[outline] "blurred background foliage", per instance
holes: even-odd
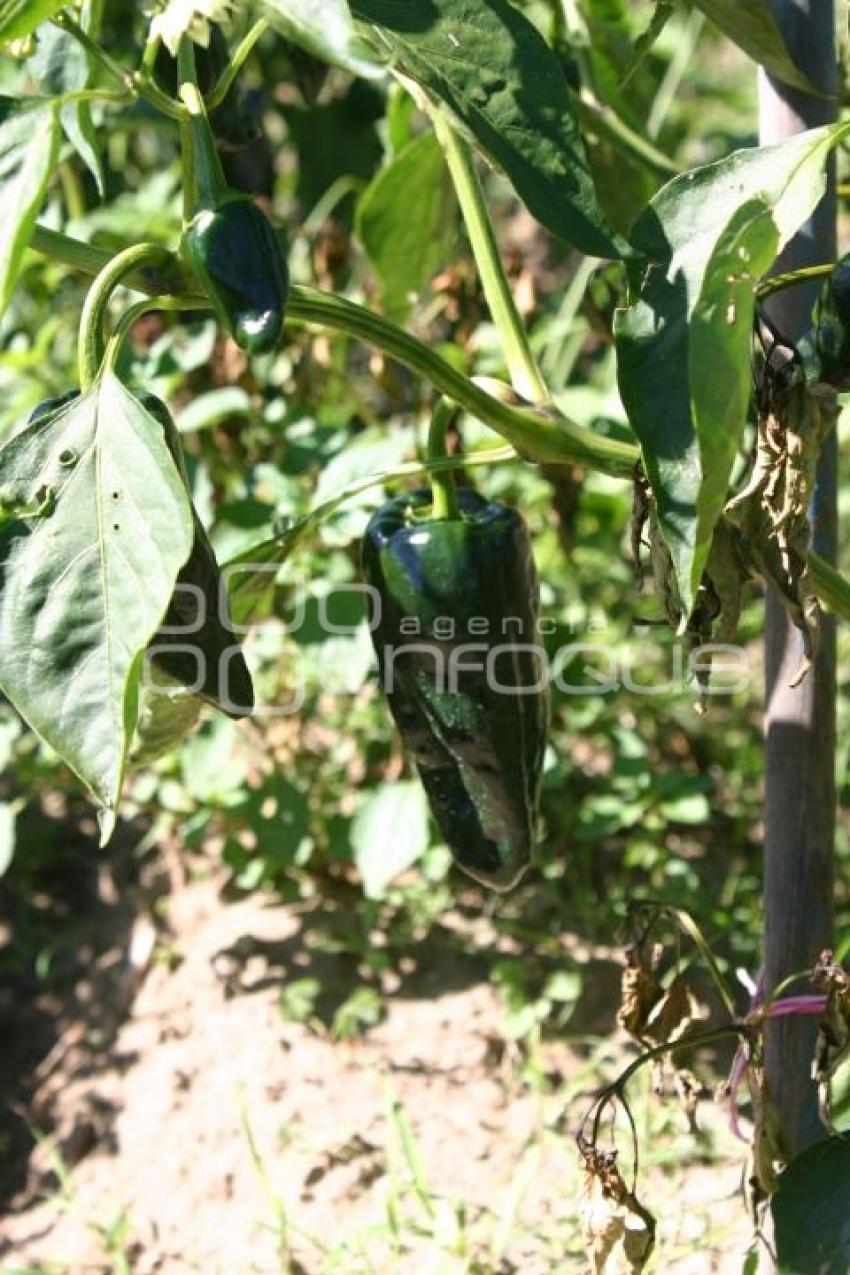
[[[233,895],[269,887],[288,900],[344,899],[324,939],[355,956],[364,986],[337,1027],[342,1035],[373,1022],[381,973],[452,906],[487,911],[504,942],[491,967],[515,1037],[566,1025],[582,974],[563,962],[563,935],[614,944],[629,900],[655,897],[692,911],[726,965],[756,970],[760,943],[761,601],[754,595],[742,623],[752,674],[747,692],[715,699],[704,719],[696,715],[692,691],[675,672],[676,640],[656,619],[657,602],[639,593],[627,549],[631,491],[598,475],[517,465],[468,472],[486,495],[518,504],[532,529],[551,652],[580,642],[564,674],[585,694],[555,693],[537,869],[509,899],[495,902],[452,871],[378,693],[361,601],[348,587],[358,581],[358,540],[380,487],[344,506],[279,574],[276,616],[249,637],[246,648],[262,705],[289,704],[301,683],[305,700],[297,712],[236,724],[210,715],[171,757],[134,774],[123,814],[139,860],[159,844],[175,845],[192,873],[224,863]],[[224,153],[231,177],[266,200],[289,241],[293,278],[385,310],[466,370],[506,376],[450,191],[413,102],[403,91],[327,69],[271,34],[261,41],[243,76],[246,106],[260,133],[247,149]],[[121,374],[170,402],[187,450],[195,499],[222,561],[260,541],[353,479],[417,456],[423,445],[432,393],[399,368],[346,337],[291,326],[279,352],[248,362],[207,320],[152,317],[139,324]],[[623,228],[669,174],[756,142],[755,74],[748,62],[693,14],[676,15],[635,66],[635,44],[652,6],[611,0],[534,1],[521,6],[559,48],[566,74],[588,109],[591,156],[606,210]],[[0,897],[13,920],[0,945],[0,976],[46,980],[77,938],[76,919],[53,884],[81,854],[96,856],[94,819],[71,778],[7,709],[1,711]],[[622,285],[619,269],[582,259],[534,225],[498,174],[486,173],[486,190],[516,293],[554,397],[570,416],[602,432],[629,435],[616,392],[610,328]],[[180,224],[178,144],[173,127],[142,105],[110,118],[104,136],[105,198],[68,144],[42,221],[112,250],[141,237],[176,243]],[[6,432],[40,400],[74,385],[76,326],[86,280],[32,253],[0,332],[0,432]],[[140,9],[106,1],[106,45],[130,65],[143,34]],[[414,216],[429,249],[412,282],[399,275],[407,263],[385,252]],[[597,690],[592,670],[607,672],[610,658],[642,683],[673,681],[663,694]],[[843,815],[848,804],[847,635],[841,633],[840,763]],[[319,989],[289,984],[287,1013],[309,1018]],[[3,59],[0,88],[32,83],[32,66]],[[493,446],[492,435],[468,419],[459,428],[465,450]],[[839,873],[838,933],[848,930],[847,872]],[[320,623],[323,607],[343,631],[329,635]],[[849,846],[843,817],[838,855],[846,868]]]

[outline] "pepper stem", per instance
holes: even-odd
[[[145,265],[158,265],[170,259],[170,253],[164,246],[152,243],[141,243],[124,250],[107,263],[97,276],[88,291],[81,316],[78,349],[78,366],[80,386],[83,391],[91,387],[98,375],[104,357],[104,328],[110,300],[115,289],[129,276]]]
[[[536,362],[507,278],[483,192],[470,149],[441,108],[433,108],[431,116],[437,138],[443,150],[457,196],[488,306],[500,339],[513,389],[531,403],[546,403],[550,397]]]
[[[126,342],[135,323],[147,314],[156,311],[209,310],[210,304],[204,299],[185,299],[165,295],[156,297],[149,297],[132,305],[118,320],[107,344],[102,366],[105,370],[114,372]]]
[[[432,416],[427,443],[427,461],[442,460],[447,457],[446,440],[447,433],[459,410],[457,405],[443,395],[437,402]],[[452,470],[442,470],[431,473],[433,512],[434,519],[455,519],[460,516],[460,512],[454,476]]]
[[[179,97],[188,114],[181,124],[181,135],[184,201],[184,219],[187,224],[200,209],[214,209],[230,197],[232,193],[227,182],[209,122],[203,98],[198,87],[194,49],[191,39],[185,35],[180,40],[178,52]]]

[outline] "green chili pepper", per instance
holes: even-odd
[[[226,181],[197,83],[193,82],[194,53],[185,37],[180,56],[189,64],[180,90],[189,113],[181,128],[184,163],[184,228],[181,246],[184,256],[197,276],[223,325],[231,332],[240,347],[250,353],[266,353],[275,347],[282,331],[289,285],[287,264],[279,236],[266,215],[251,197],[234,191]]]
[[[232,195],[214,207],[203,208],[194,215],[183,233],[182,251],[212,303],[220,321],[231,332],[240,348],[251,353],[267,352],[275,347],[282,332],[288,288],[288,270],[279,238],[271,223],[251,197]]]
[[[548,719],[548,688],[536,654],[537,581],[527,528],[517,511],[489,502],[469,489],[459,490],[457,516],[433,519],[429,491],[410,492],[386,503],[369,521],[363,547],[364,574],[381,606],[372,628],[381,681],[405,746],[415,762],[437,824],[458,865],[482,883],[504,891],[517,883],[531,859]]]

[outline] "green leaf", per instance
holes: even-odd
[[[777,1275],[837,1275],[850,1269],[850,1212],[847,1207],[848,1185],[850,1178],[850,1138],[834,1137],[815,1144],[794,1158],[780,1179],[778,1188],[771,1201],[777,1256]]]
[[[693,0],[693,4],[707,16],[717,27],[749,56],[779,80],[810,93],[814,91],[808,78],[795,66],[776,21],[770,0]]]
[[[164,679],[157,679],[157,688],[145,687],[140,697],[140,708],[135,738],[129,760],[132,768],[149,765],[176,750],[179,745],[197,726],[203,707],[203,702],[200,697],[187,692],[175,682],[170,690],[165,689]]]
[[[306,519],[301,519],[275,537],[250,547],[224,564],[222,570],[228,593],[231,618],[234,625],[244,627],[268,616],[273,602],[277,570],[285,563],[299,541],[313,525]]]
[[[714,528],[723,508],[751,393],[750,355],[755,283],[818,203],[825,186],[825,157],[840,135],[840,130],[826,128],[799,135],[775,146],[740,151],[719,162],[676,178],[660,191],[632,230],[633,245],[645,256],[630,264],[630,306],[614,318],[621,397],[641,447],[645,469],[657,501],[664,535],[672,555],[684,608],[690,613],[707,559]]]
[[[225,419],[237,417],[250,417],[252,410],[251,399],[247,392],[241,387],[233,385],[211,390],[192,399],[180,413],[176,422],[179,433],[189,433],[207,429]]]
[[[426,133],[408,144],[377,176],[362,195],[357,208],[357,232],[368,256],[382,283],[384,310],[398,322],[405,319],[416,299],[433,276],[449,260],[456,233],[456,204],[453,187],[440,145],[432,133]]]
[[[90,63],[88,54],[81,44],[64,30],[54,26],[48,26],[39,34],[37,50],[28,63],[41,92],[58,97],[86,88],[90,81]],[[60,104],[60,119],[68,139],[93,176],[99,193],[103,198],[104,188],[103,166],[88,102],[70,101]]]
[[[43,515],[5,525],[0,536],[0,688],[30,725],[69,765],[107,809],[114,810],[120,795],[128,745],[136,723],[139,678],[143,653],[160,624],[192,542],[191,509],[184,486],[158,424],[111,374],[57,415],[44,418],[11,439],[0,452],[0,491],[10,504],[43,504]]]
[[[628,245],[611,230],[599,206],[571,96],[559,61],[534,26],[506,0],[432,0],[418,5],[405,0],[352,0],[351,9],[365,30],[373,28],[373,39],[391,55],[394,69],[413,79],[448,106],[479,148],[506,175],[530,211],[546,228],[588,254],[618,258],[629,255]]]
[[[360,807],[352,823],[351,840],[355,861],[363,879],[364,892],[368,898],[381,898],[391,881],[417,861],[430,844],[428,806],[424,792],[417,781],[404,781],[384,785]]]
[[[0,96],[0,316],[9,303],[23,256],[56,163],[59,141],[59,124],[57,103],[41,98],[19,99]]]
[[[346,0],[261,0],[260,6],[264,15],[272,26],[289,40],[318,58],[361,76],[375,76],[382,73],[383,68],[372,60],[368,48],[358,39]]]
[[[0,47],[18,39],[22,39],[34,31],[39,25],[55,15],[64,7],[66,0],[0,0]]]

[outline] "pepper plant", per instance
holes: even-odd
[[[850,383],[846,260],[776,277],[773,264],[823,198],[829,161],[850,131],[843,121],[681,172],[621,106],[622,89],[639,75],[676,4],[657,3],[637,41],[625,5],[487,0],[268,0],[162,4],[129,17],[130,36],[108,0],[2,2],[0,14],[10,91],[0,99],[0,302],[14,325],[17,281],[29,250],[92,279],[79,320],[78,382],[19,422],[0,448],[0,687],[22,717],[72,770],[97,804],[106,841],[117,817],[129,761],[152,760],[196,726],[203,702],[234,717],[251,715],[255,698],[239,634],[274,606],[276,574],[325,517],[364,488],[418,480],[375,515],[364,538],[364,575],[382,606],[373,634],[389,704],[445,839],[460,865],[493,887],[510,888],[532,860],[547,721],[546,690],[527,648],[538,605],[532,547],[520,514],[458,485],[460,471],[504,465],[591,468],[634,488],[632,538],[638,568],[647,557],[664,617],[692,651],[735,639],[745,587],[761,580],[777,590],[804,640],[803,680],[816,653],[822,609],[850,621],[850,584],[810,546],[809,513],[819,453],[837,418],[836,395]],[[347,335],[427,385],[435,396],[427,447],[419,461],[361,477],[276,534],[219,563],[191,495],[180,437],[167,406],[126,376],[128,338],[147,314],[175,326],[207,311],[247,359],[261,358],[306,330]],[[258,139],[243,83],[259,41],[285,41],[293,75],[355,77],[386,97],[386,128],[407,138],[359,202],[356,227],[380,286],[380,306],[303,284],[272,204],[240,188],[233,155]],[[619,388],[633,437],[621,440],[566,415],[541,369],[508,279],[482,184],[484,165],[497,170],[544,233],[569,246],[578,280],[610,262],[621,271],[613,332]],[[117,118],[151,128],[167,164],[179,153],[183,212],[181,233],[129,241],[111,246],[74,234],[74,208],[51,200],[57,173],[82,172],[101,198],[118,196],[103,154]],[[500,378],[476,376],[404,325],[411,299],[446,262],[456,199],[499,346]],[[426,628],[447,611],[462,625],[485,618],[484,663],[504,644],[514,677],[512,696],[463,666],[454,688],[434,685],[431,659],[453,660],[458,638],[437,633],[388,670],[382,660],[413,615]],[[629,1259],[637,1270],[651,1247],[650,1220],[600,1141],[600,1114],[623,1095],[624,1079],[601,1097],[580,1141],[608,1241],[620,1243],[629,1218],[646,1232]],[[741,5],[695,0],[693,8],[777,79],[802,92],[813,89],[789,56],[767,0]],[[656,984],[644,918],[637,930],[625,1022],[646,1049],[640,1062],[680,1051],[684,1012],[656,1021],[675,993]],[[824,287],[807,336],[793,343],[771,323],[764,304],[771,293],[818,277]],[[774,988],[755,1017],[740,1018],[714,964],[734,1035],[740,1037],[756,1092],[761,1020],[782,1002]],[[817,1007],[846,1036],[850,999],[840,969],[826,962]],[[393,243],[380,230],[387,195],[403,202],[410,183],[432,194]],[[759,1191],[771,1192],[782,1153],[762,1120],[757,1139]],[[473,420],[499,437],[470,457],[446,444],[464,434],[457,422]],[[631,181],[626,193],[598,176],[611,155]],[[707,657],[693,689],[698,706],[712,691]],[[526,633],[518,642],[497,633],[508,611]],[[819,1062],[825,1084],[839,1050],[827,1047]]]

